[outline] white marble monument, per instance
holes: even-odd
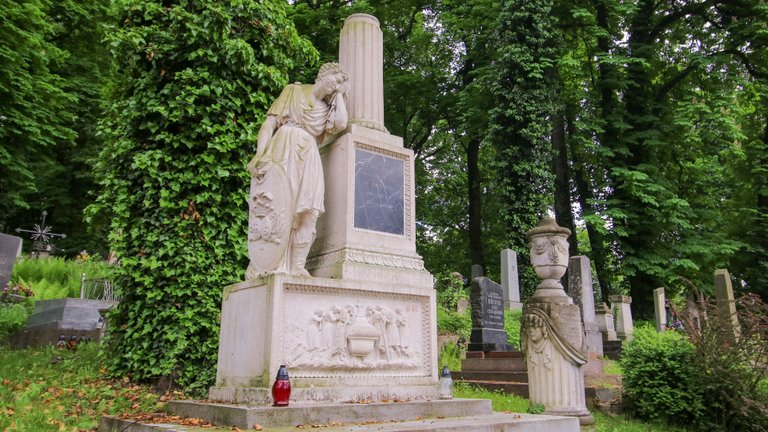
[[[655,325],[657,332],[663,333],[666,332],[667,324],[667,313],[666,308],[665,289],[662,287],[653,290],[654,309],[655,319]]]
[[[559,415],[578,417],[582,425],[595,423],[586,407],[584,378],[582,368],[587,361],[586,341],[580,309],[566,293],[558,280],[565,274],[568,264],[568,237],[570,230],[558,226],[552,218],[546,218],[526,234],[531,250],[531,261],[537,275],[542,281],[524,307],[521,341],[526,360],[529,386],[529,397],[531,404],[542,404],[545,408],[544,414]]]
[[[271,401],[269,389],[281,363],[287,366],[292,383],[291,402],[329,402],[437,399],[437,337],[433,280],[416,251],[413,151],[403,147],[401,138],[389,134],[383,126],[382,36],[377,19],[369,15],[355,14],[347,18],[340,39],[340,65],[320,73],[314,86],[288,86],[270,110],[279,126],[267,124],[266,137],[259,136],[259,152],[250,167],[254,182],[273,181],[272,188],[252,189],[249,245],[256,240],[246,281],[224,288],[221,333],[216,385],[209,392],[210,400],[267,404]],[[284,139],[277,137],[285,128],[290,135]],[[306,265],[301,254],[309,249]],[[317,190],[323,190],[322,200],[317,199]],[[281,110],[299,106],[297,112]],[[311,168],[296,169],[301,163]],[[290,148],[300,142],[300,150]],[[281,101],[288,91],[288,102]]]
[[[501,251],[501,283],[503,287],[504,299],[504,307],[511,310],[520,310],[524,307],[520,300],[520,292],[517,259],[517,254],[512,249],[505,249]]]

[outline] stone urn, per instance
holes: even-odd
[[[380,331],[369,323],[365,317],[358,313],[354,318],[354,322],[348,327],[346,335],[348,352],[351,356],[360,357],[367,357],[374,349],[375,343],[381,336]]]
[[[567,238],[572,233],[569,229],[558,226],[554,219],[547,217],[540,222],[537,226],[527,232],[526,238],[529,243],[531,263],[537,275],[542,281],[538,286],[533,297],[559,297],[566,296],[562,285],[559,280],[567,272],[569,255]]]

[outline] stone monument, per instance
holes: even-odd
[[[663,333],[666,332],[667,324],[667,315],[665,293],[665,289],[662,287],[653,290],[654,309],[655,319],[655,325],[657,332]]]
[[[7,286],[10,280],[14,264],[17,258],[21,254],[22,240],[20,237],[0,233],[0,291]]]
[[[223,295],[221,332],[216,385],[210,389],[209,399],[227,402],[271,404],[270,387],[280,365],[287,366],[292,384],[291,403],[436,399],[438,378],[435,297],[432,276],[424,268],[422,258],[416,253],[413,152],[403,147],[401,138],[389,134],[383,126],[382,35],[377,19],[364,13],[347,17],[340,39],[340,65],[323,66],[314,85],[289,85],[271,107],[259,138],[257,155],[249,165],[252,176],[249,233],[249,253],[251,261],[245,281],[225,288]]]
[[[537,275],[542,281],[524,307],[521,340],[526,359],[529,385],[529,397],[531,404],[542,404],[545,408],[544,414],[562,415],[578,417],[582,425],[592,424],[594,420],[586,407],[584,378],[581,367],[587,362],[586,342],[580,309],[566,293],[558,280],[566,273],[568,262],[568,245],[567,240],[570,230],[558,226],[552,218],[546,218],[526,234],[531,250],[531,261]]]
[[[568,287],[569,293],[574,301],[581,309],[586,338],[587,347],[590,358],[603,355],[602,335],[596,321],[593,281],[591,267],[589,258],[585,256],[577,256],[569,258],[568,275]]]
[[[600,303],[596,308],[595,312],[597,325],[603,336],[604,341],[617,341],[618,339],[614,324],[614,319],[613,314],[609,306],[605,303]]]
[[[504,299],[504,307],[511,310],[521,310],[523,306],[520,300],[520,292],[518,272],[517,257],[516,253],[510,249],[505,249],[501,251],[501,283],[503,287]]]
[[[614,313],[616,324],[615,330],[618,338],[623,341],[632,339],[634,331],[633,322],[630,305],[633,299],[629,296],[619,295],[613,295],[608,297],[611,304],[611,308]]]
[[[502,286],[485,277],[477,277],[472,280],[471,289],[471,304],[472,328],[469,343],[467,347],[467,351],[498,352],[509,352],[514,351],[515,347],[508,344],[508,336],[504,326],[504,310]]]
[[[731,279],[727,269],[717,269],[714,273],[715,294],[716,298],[717,310],[720,315],[720,319],[724,326],[728,336],[734,340],[738,340],[741,333],[740,325],[738,321],[738,318]]]

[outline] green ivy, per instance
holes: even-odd
[[[316,63],[317,53],[308,42],[298,36],[292,23],[286,18],[286,2],[276,1],[230,0],[168,1],[118,0],[113,7],[119,26],[114,28],[108,41],[118,62],[119,71],[107,116],[102,128],[108,143],[97,160],[102,189],[96,203],[88,209],[89,217],[108,215],[111,219],[110,243],[121,262],[116,281],[123,300],[110,317],[108,368],[113,375],[126,375],[142,380],[168,375],[187,390],[202,392],[211,384],[215,376],[222,287],[242,279],[247,260],[246,245],[248,176],[245,166],[254,149],[259,127],[270,102],[288,82],[288,71]]]

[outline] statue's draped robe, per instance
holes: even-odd
[[[257,157],[257,166],[278,165],[284,169],[290,193],[290,201],[287,210],[292,214],[288,222],[295,227],[294,218],[299,214],[314,210],[319,214],[324,212],[324,184],[323,171],[317,143],[324,137],[326,132],[334,133],[333,126],[334,106],[316,102],[312,94],[313,85],[290,84],[286,87],[268,110],[267,115],[275,118],[277,122],[276,131],[269,141],[261,155]],[[279,240],[287,246],[278,252],[282,255],[274,268],[261,268],[255,264],[253,255],[246,277],[251,278],[261,273],[289,273],[291,247],[289,238],[284,238]],[[256,192],[252,181],[251,190],[251,201]],[[275,194],[283,193],[279,190],[268,192]]]

